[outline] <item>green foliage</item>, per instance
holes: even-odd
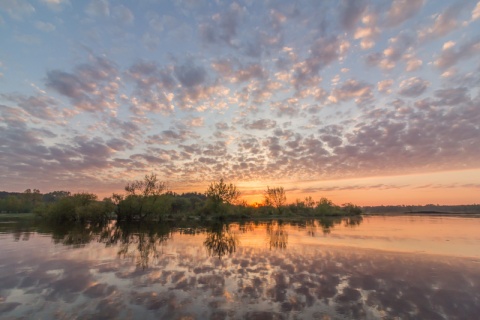
[[[0,200],[0,210],[1,212],[12,213],[25,212],[29,212],[27,211],[23,211],[22,206],[23,208],[22,203],[18,197],[11,195],[10,195],[5,198]]]
[[[25,213],[38,212],[44,209],[46,203],[52,203],[59,200],[61,195],[70,195],[70,192],[60,191],[56,191],[42,195],[38,189],[27,189],[22,193],[15,193],[1,192],[4,196],[0,198],[0,212],[19,213]]]
[[[212,182],[209,186],[205,194],[207,196],[208,200],[205,206],[207,212],[212,212],[217,213],[221,212],[223,206],[223,210],[227,207],[221,205],[224,204],[230,205],[237,200],[240,194],[235,185],[231,184],[226,184],[222,178],[217,182]]]
[[[157,175],[153,173],[149,175],[145,175],[144,180],[137,180],[127,184],[125,187],[125,191],[127,192],[127,195],[132,195],[136,196],[136,195],[144,197],[157,196],[161,195],[166,189],[166,184],[158,180]]]
[[[362,214],[362,209],[354,204],[348,203],[340,207],[336,205],[329,199],[323,198],[315,202],[312,197],[307,197],[303,200],[298,199],[292,204],[286,204],[286,195],[283,187],[267,188],[264,194],[264,205],[249,206],[245,201],[238,201],[239,192],[233,183],[226,184],[222,178],[216,182],[211,183],[205,193],[191,193],[177,194],[171,191],[165,192],[166,186],[164,182],[160,182],[155,174],[145,176],[143,180],[128,183],[125,188],[126,194],[115,194],[99,202],[96,195],[91,193],[79,193],[72,195],[67,191],[55,191],[42,195],[38,189],[28,189],[21,193],[0,192],[0,213],[32,212],[48,220],[64,223],[69,222],[104,222],[116,216],[117,220],[129,222],[138,221],[163,221],[172,219],[181,220],[195,219],[220,220],[270,217],[277,214],[292,217],[354,216]]]
[[[362,209],[360,207],[350,203],[345,204],[341,207],[335,204],[330,200],[326,198],[322,197],[319,201],[315,202],[311,197],[306,197],[304,201],[297,199],[295,203],[289,205],[284,207],[285,214],[296,216],[304,216],[302,217],[313,216],[319,217],[326,216],[349,216],[358,215],[362,213]]]
[[[335,205],[332,201],[326,198],[322,197],[318,202],[314,210],[316,215],[325,216],[330,216],[341,215],[341,212],[339,207]]]
[[[87,193],[78,193],[71,196],[67,196],[49,205],[44,204],[44,205],[37,208],[37,214],[49,220],[61,223],[68,222],[104,222],[108,220],[112,211],[113,211],[114,207],[113,203],[109,200],[97,201],[97,197],[95,194]]]
[[[126,196],[117,194],[113,194],[111,198],[112,203],[116,206],[115,211],[118,221],[151,220],[160,219],[168,211],[171,204],[168,198],[164,197],[162,198],[162,194],[166,189],[166,184],[158,180],[157,175],[153,173],[149,175],[145,175],[144,179],[131,182],[125,186]]]
[[[68,191],[55,191],[48,193],[44,194],[42,198],[43,202],[50,203],[55,202],[65,197],[67,197],[71,195],[72,194]]]
[[[342,211],[346,213],[344,214],[351,215],[359,215],[363,212],[362,211],[361,207],[358,206],[351,203],[347,203],[342,205]]]

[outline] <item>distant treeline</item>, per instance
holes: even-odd
[[[226,184],[223,179],[212,183],[204,193],[195,192],[178,194],[174,192],[166,190],[166,184],[158,180],[156,174],[146,175],[144,179],[131,182],[126,185],[124,194],[115,194],[100,201],[95,194],[85,192],[73,194],[67,191],[56,191],[44,194],[37,189],[28,189],[21,193],[0,192],[0,212],[13,213],[22,213],[35,212],[39,217],[58,222],[105,222],[112,219],[128,222],[133,221],[157,221],[173,219],[205,219],[249,218],[275,216],[292,217],[348,216],[361,214],[363,210],[359,206],[349,203],[340,206],[325,198],[316,201],[309,196],[292,204],[286,204],[286,194],[283,187],[267,187],[264,193],[264,202],[252,206],[239,199],[240,193],[233,183]]]
[[[15,192],[0,191],[0,212],[13,213],[30,213],[34,211],[40,204],[44,204],[53,203],[60,199],[71,195],[70,191],[56,191],[43,194],[37,189],[26,189],[23,193]]]
[[[366,213],[480,213],[480,204],[462,205],[448,205],[429,204],[425,205],[418,205],[414,206],[410,205],[382,206],[364,206],[362,210]]]

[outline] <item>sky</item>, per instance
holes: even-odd
[[[210,1],[204,0],[140,1],[0,0],[0,190],[15,191],[36,188],[43,192],[61,190],[94,192],[104,197],[120,191],[126,183],[154,172],[174,192],[205,191],[209,183],[222,178],[237,185],[247,203],[261,202],[265,187],[284,186],[289,202],[309,195],[316,199],[326,197],[339,204],[349,202],[361,205],[402,204],[463,204],[480,202],[480,1],[399,0],[391,1]]]

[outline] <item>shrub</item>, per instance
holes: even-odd
[[[110,214],[114,208],[112,201],[97,201],[97,197],[95,194],[87,193],[78,193],[71,196],[64,197],[57,201],[49,205],[46,205],[38,208],[38,215],[46,218],[50,220],[62,223],[65,222],[104,222],[108,220]]]
[[[361,207],[358,206],[351,203],[347,203],[342,205],[342,211],[346,213],[344,214],[351,215],[359,215],[363,212],[362,211]]]

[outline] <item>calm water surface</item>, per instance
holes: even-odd
[[[5,319],[293,319],[478,319],[480,312],[480,219],[463,217],[373,216],[361,219],[323,220],[194,225],[186,222],[182,225],[90,226],[55,226],[29,221],[16,221],[0,218],[0,318]]]

